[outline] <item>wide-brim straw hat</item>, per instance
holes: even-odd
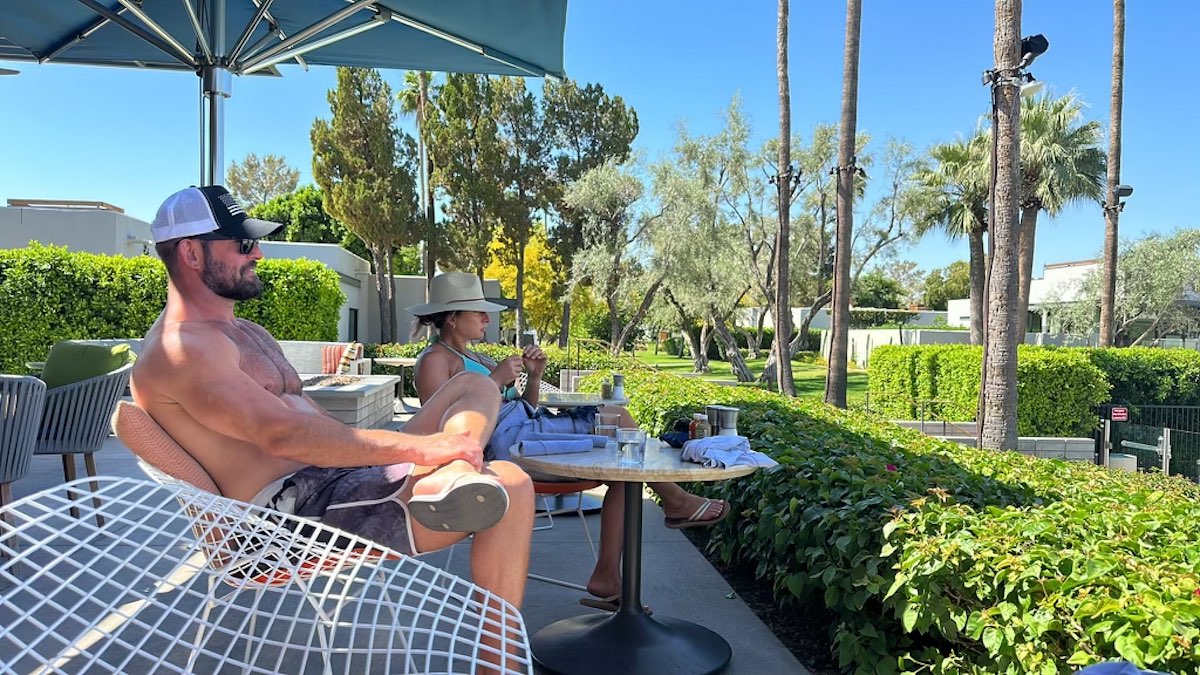
[[[509,309],[506,305],[494,302],[484,297],[480,279],[474,274],[459,272],[447,272],[434,277],[430,285],[429,302],[407,307],[406,312],[418,317],[453,311],[468,311],[497,312]]]

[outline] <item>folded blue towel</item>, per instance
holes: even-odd
[[[604,447],[610,438],[602,435],[558,433],[536,431],[532,431],[525,435],[526,440],[539,441],[555,441],[587,439],[594,447]]]
[[[570,440],[522,441],[519,445],[519,455],[529,457],[547,455],[590,452],[593,448],[592,442],[586,438]]]

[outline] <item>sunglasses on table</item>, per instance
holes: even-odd
[[[212,232],[201,235],[196,235],[196,239],[207,241],[218,241],[222,240],[235,241],[239,243],[239,251],[241,255],[249,255],[253,250],[255,246],[259,243],[259,239],[250,239],[233,237],[216,232]]]

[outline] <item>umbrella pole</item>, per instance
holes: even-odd
[[[203,65],[200,73],[202,86],[203,114],[202,163],[201,185],[219,185],[224,183],[224,165],[223,150],[224,128],[224,102],[231,94],[232,77],[229,70],[210,65]]]

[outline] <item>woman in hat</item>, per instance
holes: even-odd
[[[406,309],[417,318],[418,326],[433,326],[436,336],[418,358],[415,379],[418,396],[424,402],[452,377],[463,372],[476,372],[490,377],[505,396],[495,429],[484,452],[487,460],[508,458],[511,447],[532,432],[591,434],[598,408],[581,406],[557,415],[538,405],[539,386],[546,364],[545,354],[536,346],[526,346],[521,353],[496,362],[471,350],[469,344],[482,339],[491,320],[488,314],[510,308],[484,297],[480,280],[474,274],[451,272],[435,276],[430,287],[429,302]],[[593,597],[580,600],[587,606],[614,611],[619,607],[624,483],[610,483],[602,504],[599,559],[586,587]],[[677,529],[716,524],[729,514],[729,506],[725,501],[707,499],[691,494],[673,483],[649,483],[661,498],[667,527]],[[619,406],[604,406],[604,412],[618,412],[622,428],[637,426],[627,409]],[[518,396],[513,384],[524,370],[527,378],[524,392]]]

